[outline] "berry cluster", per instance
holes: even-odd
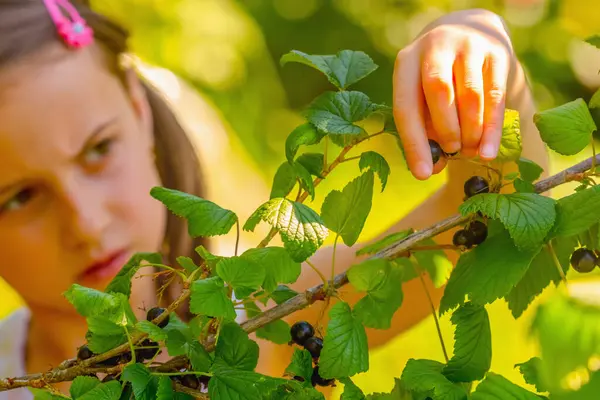
[[[574,270],[581,273],[588,273],[594,270],[596,266],[600,266],[600,258],[594,251],[590,250],[585,247],[583,247],[575,250],[572,254],[570,259],[570,263]]]
[[[475,220],[468,224],[467,227],[456,231],[453,237],[453,244],[458,247],[463,248],[469,249],[484,242],[487,237],[488,232],[487,225],[483,222],[479,220]]]
[[[292,326],[290,330],[292,341],[307,350],[311,355],[315,364],[311,380],[313,386],[319,385],[320,386],[334,386],[335,379],[325,379],[320,376],[318,372],[319,370],[318,361],[323,346],[323,342],[322,338],[314,336],[315,332],[313,326],[309,323],[305,321],[299,321]],[[301,381],[305,380],[301,377],[297,376],[293,378]]]
[[[428,141],[430,148],[432,160],[434,165],[439,161],[442,156],[448,157],[446,158],[452,157],[458,154],[458,152],[452,153],[448,153],[444,152],[440,145],[436,141],[429,139]]]

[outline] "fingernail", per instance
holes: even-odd
[[[496,154],[496,149],[494,145],[490,143],[485,143],[482,147],[480,151],[480,155],[484,158],[489,159],[495,158]]]
[[[447,143],[446,148],[446,153],[455,153],[461,150],[462,143],[459,141],[455,141],[453,142]]]
[[[419,179],[426,179],[430,177],[432,173],[432,166],[428,163],[421,161],[416,164],[414,171],[415,176]]]

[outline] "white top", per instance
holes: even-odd
[[[25,361],[25,349],[27,338],[28,327],[31,315],[29,309],[25,307],[20,307],[4,318],[0,319],[0,378],[19,377],[26,374]],[[35,397],[26,387],[12,390],[0,392],[0,400],[31,400]]]

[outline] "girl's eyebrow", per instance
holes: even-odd
[[[75,157],[76,158],[81,157],[86,150],[91,146],[95,138],[101,133],[108,127],[113,124],[118,120],[118,117],[113,117],[95,127],[93,131],[89,134],[81,149]],[[12,189],[21,185],[28,180],[26,179],[20,179],[16,181],[2,186],[0,186],[0,196],[7,192],[11,191]]]

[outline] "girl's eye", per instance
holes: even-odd
[[[15,211],[25,206],[27,202],[28,202],[33,198],[35,194],[35,190],[32,188],[25,188],[19,192],[0,206],[0,213],[11,211]]]
[[[113,143],[113,139],[108,138],[108,139],[103,140],[98,143],[87,151],[85,155],[85,161],[90,164],[95,164],[101,162],[109,153],[111,149]]]

